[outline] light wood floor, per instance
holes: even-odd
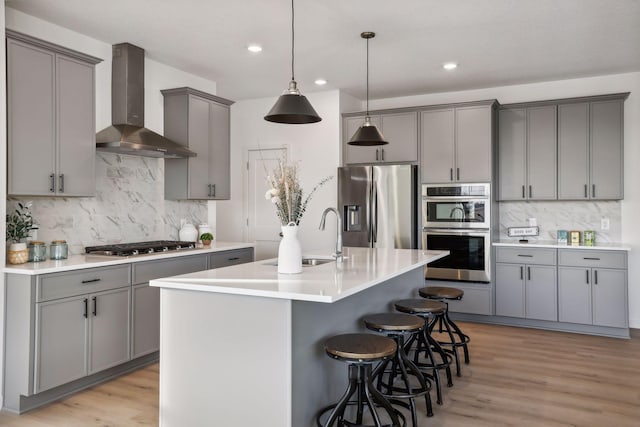
[[[422,417],[419,425],[430,427],[520,426],[541,426],[548,427],[571,426],[600,427],[612,426],[623,427],[640,426],[640,336],[630,340],[623,340],[520,328],[461,323],[463,330],[471,336],[471,364],[463,367],[463,378],[454,378],[454,387],[444,389],[444,406],[435,406],[435,416],[431,418]],[[78,426],[156,426],[158,422],[158,364],[80,393],[62,401],[18,417],[0,413],[0,425],[9,427]]]

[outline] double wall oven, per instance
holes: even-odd
[[[451,251],[449,256],[428,264],[425,270],[425,278],[430,279],[443,279],[478,282],[491,282],[490,258],[491,248],[490,243],[491,207],[490,184],[450,184],[442,185],[422,184],[422,221],[423,233],[422,248]]]

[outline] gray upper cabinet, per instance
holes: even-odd
[[[370,116],[372,124],[376,125],[390,144],[379,146],[358,146],[348,145],[348,142],[356,131],[364,122],[364,116],[345,117],[343,121],[344,164],[353,164],[385,162],[397,163],[402,162],[418,162],[418,117],[415,111],[377,114]]]
[[[421,178],[423,183],[472,182],[492,182],[492,161],[494,109],[495,102],[485,105],[464,106],[430,109],[421,112]]]
[[[8,191],[9,195],[60,196],[92,196],[95,192],[95,88],[94,65],[102,60],[15,32],[7,31],[7,96],[8,136]]]
[[[608,100],[560,105],[558,110],[559,166],[559,198],[566,200],[582,200],[587,199],[614,200],[623,199],[623,99]]]
[[[200,91],[186,87],[161,91],[164,97],[164,135],[196,152],[197,156],[186,159],[165,159],[165,198],[175,200],[197,199],[226,200],[230,198],[230,105],[234,102]]]
[[[551,200],[556,199],[556,172],[557,168],[556,149],[556,105],[523,108],[506,108],[499,111],[498,161],[499,165],[499,200]]]

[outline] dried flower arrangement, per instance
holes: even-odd
[[[308,203],[316,191],[323,185],[332,179],[333,176],[326,177],[320,181],[303,200],[303,191],[300,185],[297,174],[298,170],[296,164],[287,164],[285,161],[281,160],[278,167],[266,178],[270,187],[265,194],[265,198],[276,205],[276,212],[283,226],[292,222],[299,225],[301,219],[306,210]]]

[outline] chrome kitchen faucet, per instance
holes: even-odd
[[[342,239],[342,219],[340,214],[337,209],[332,207],[327,207],[322,214],[321,221],[319,227],[320,230],[324,230],[325,228],[326,217],[329,212],[334,212],[336,216],[337,220],[337,233],[336,248],[335,255],[338,262],[343,262],[342,248],[343,250]]]

